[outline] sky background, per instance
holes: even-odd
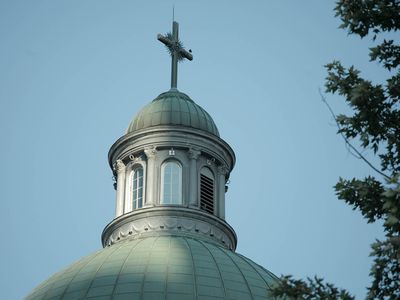
[[[336,198],[333,188],[339,177],[361,177],[373,173],[366,165],[349,154],[326,107],[321,101],[318,89],[323,89],[326,72],[323,66],[335,59],[348,66],[353,64],[361,70],[363,77],[382,83],[387,74],[376,62],[369,62],[368,49],[372,44],[337,28],[341,22],[334,17],[334,1],[137,1],[67,0],[0,1],[0,130],[1,138],[0,203],[2,238],[0,253],[0,282],[3,300],[21,299],[43,280],[80,258],[100,248],[100,235],[105,225],[113,219],[115,207],[115,193],[107,156],[110,146],[121,136],[136,113],[159,94],[170,89],[170,59],[165,48],[156,38],[157,33],[165,33],[171,30],[172,7],[175,3],[175,18],[180,24],[180,37],[186,47],[192,49],[195,60],[179,64],[178,88],[189,95],[214,118],[222,138],[230,144],[236,153],[237,163],[232,173],[226,202],[227,220],[235,229],[239,239],[237,251],[278,275],[289,274],[302,278],[316,274],[363,299],[370,280],[368,276],[371,261],[369,244],[383,235],[380,224],[367,224],[361,215]],[[341,97],[326,95],[336,113],[349,112]],[[371,153],[365,152],[366,156],[373,161]]]

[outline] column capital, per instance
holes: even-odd
[[[144,152],[147,158],[150,159],[154,158],[156,156],[157,152],[156,147],[152,146],[153,147],[146,147],[144,150]]]
[[[226,166],[222,165],[220,166],[218,166],[217,171],[219,175],[224,175],[224,177],[227,173],[228,175],[229,170]]]
[[[118,173],[124,170],[125,170],[126,166],[125,165],[121,159],[119,159],[114,163],[113,168],[113,170],[117,172]]]
[[[201,153],[201,151],[195,148],[190,148],[188,151],[188,155],[190,159],[192,159],[197,160]]]

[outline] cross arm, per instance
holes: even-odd
[[[157,37],[157,39],[168,47],[168,48],[173,49],[177,46],[175,46],[176,43],[165,36],[161,35],[163,34],[158,34]],[[191,61],[193,60],[193,55],[189,52],[182,48],[178,45],[178,49],[176,49],[180,56],[185,58]]]
[[[189,52],[182,48],[180,49],[179,50],[180,55],[191,61],[193,60],[193,55]]]
[[[173,42],[169,39],[161,34],[158,34],[157,37],[157,39],[168,47],[172,47],[173,46]]]

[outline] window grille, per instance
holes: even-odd
[[[207,169],[205,169],[205,172],[203,169],[200,175],[200,209],[212,214],[214,214],[214,181],[212,173]]]

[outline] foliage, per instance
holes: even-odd
[[[292,299],[303,299],[308,300],[319,299],[334,300],[338,299],[345,300],[351,300],[356,299],[345,290],[336,288],[334,285],[328,283],[324,283],[322,278],[315,277],[312,279],[307,277],[307,281],[293,279],[291,276],[285,276],[281,278],[280,286],[273,290],[274,297],[282,297],[286,296]]]
[[[339,199],[343,200],[355,210],[359,210],[368,223],[382,220],[386,238],[382,241],[377,240],[372,246],[371,255],[374,259],[370,274],[373,280],[368,290],[367,299],[400,299],[400,69],[400,46],[393,40],[384,39],[381,43],[370,49],[370,60],[379,62],[388,72],[389,78],[383,84],[374,84],[360,76],[360,71],[353,66],[345,67],[338,61],[327,64],[326,92],[343,96],[344,100],[352,110],[352,115],[339,115],[335,118],[339,128],[338,133],[343,135],[348,144],[350,140],[358,139],[363,149],[369,149],[379,158],[380,168],[372,168],[378,172],[378,178],[371,176],[361,179],[354,178],[350,180],[341,178],[335,186],[336,193]],[[400,0],[338,0],[336,4],[335,11],[342,23],[340,27],[347,30],[349,34],[355,34],[364,37],[371,36],[374,42],[383,34],[398,31],[400,27]],[[282,277],[282,283],[272,292],[276,296],[287,296],[297,299],[354,299],[346,291],[338,289],[319,278],[303,280],[294,280],[290,276]]]

